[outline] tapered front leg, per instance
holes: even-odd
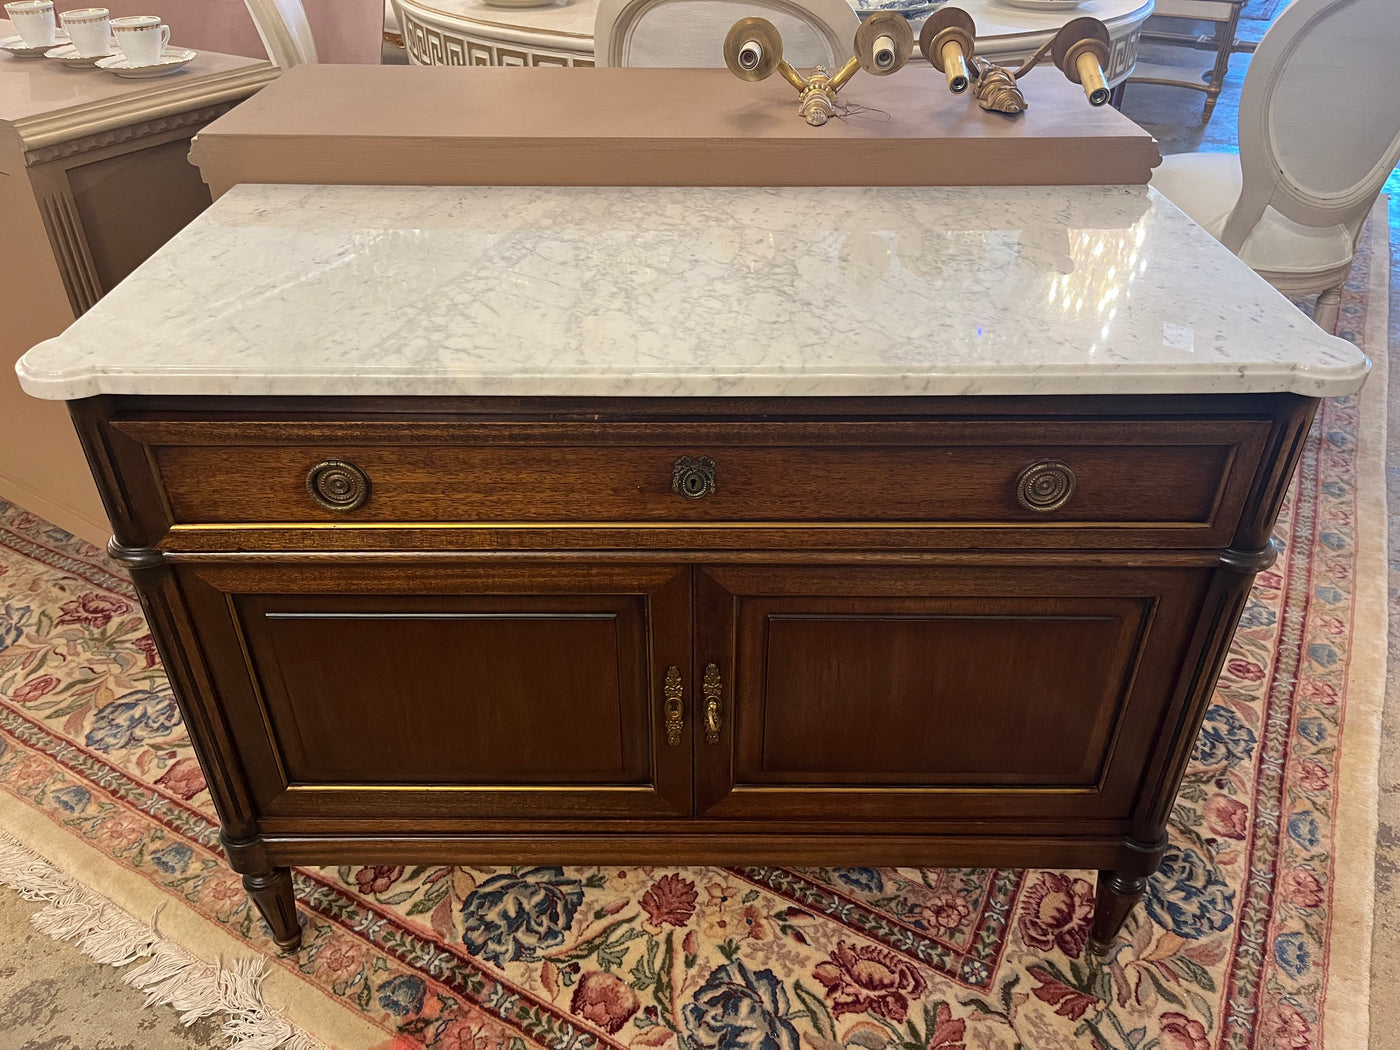
[[[1102,956],[1108,954],[1129,915],[1145,895],[1147,884],[1146,876],[1126,876],[1112,870],[1104,870],[1099,873],[1094,917],[1089,944],[1090,951],[1096,955]]]
[[[297,951],[301,942],[301,929],[297,913],[290,869],[286,867],[274,867],[267,870],[242,874],[242,882],[251,899],[271,929],[274,941],[282,951]]]

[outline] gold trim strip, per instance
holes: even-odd
[[[410,791],[442,791],[484,793],[518,792],[541,793],[634,794],[652,796],[659,794],[656,786],[649,784],[627,785],[603,784],[596,785],[580,784],[556,785],[499,785],[495,784],[479,785],[455,784],[448,785],[312,784],[300,784],[292,783],[287,786],[285,793],[323,792]]]
[[[763,785],[742,784],[731,787],[730,795],[784,795],[798,791],[808,794],[851,794],[879,796],[896,792],[925,794],[934,793],[964,794],[1013,791],[1041,795],[1097,795],[1103,793],[1099,787],[1052,785],[1043,787],[1020,784],[942,785],[935,784],[921,785],[893,784],[886,786],[840,785]],[[487,793],[518,792],[586,794],[637,794],[651,796],[659,794],[655,786],[596,785],[427,785],[334,784],[322,785],[290,784],[285,795],[313,792],[408,792],[415,791]],[[279,814],[277,819],[286,819],[285,815]],[[338,819],[360,819],[352,816]]]
[[[601,531],[606,530],[710,530],[733,529],[774,530],[786,529],[808,531],[864,529],[918,529],[923,530],[994,529],[1104,529],[1113,530],[1152,529],[1184,529],[1201,530],[1211,528],[1212,522],[1070,522],[1036,521],[974,522],[910,521],[836,522],[796,520],[784,522],[640,522],[594,521],[504,522],[430,522],[408,521],[380,522],[288,522],[175,524],[170,527],[170,533],[268,530],[272,531],[321,530],[352,532],[359,530],[484,530],[488,529]]]

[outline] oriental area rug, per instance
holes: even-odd
[[[1385,255],[1366,240],[1343,303],[1341,332],[1370,351],[1378,366],[1364,394],[1324,403],[1277,531],[1283,556],[1259,577],[1210,708],[1171,823],[1171,846],[1144,902],[1105,961],[1086,954],[1095,876],[1085,871],[876,868],[352,866],[298,870],[294,876],[306,934],[302,951],[279,956],[220,852],[210,799],[131,586],[96,550],[18,508],[0,502],[0,880],[47,904],[35,922],[127,971],[132,983],[194,1017],[229,1010],[228,1034],[245,1049],[328,1046],[349,1050],[622,1050],[1355,1050],[1366,1045],[1377,740],[1385,660]],[[1383,209],[1372,234],[1385,245]]]

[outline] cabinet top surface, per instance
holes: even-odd
[[[22,130],[26,125],[62,114],[89,114],[95,122],[115,103],[131,101],[133,109],[150,109],[166,99],[191,98],[193,104],[205,104],[211,78],[228,79],[239,74],[268,71],[261,79],[268,80],[274,69],[264,60],[204,51],[179,75],[152,80],[124,79],[98,69],[71,70],[51,61],[0,56],[0,126]],[[10,22],[0,19],[0,38],[15,35]],[[89,130],[76,123],[69,138]]]
[[[895,188],[341,187],[261,185],[233,189],[58,337],[33,348],[17,365],[24,389],[40,398],[75,399],[99,394],[712,396],[1225,393],[1284,391],[1324,397],[1359,389],[1370,363],[1353,344],[1329,336],[1155,191],[1145,187]]]

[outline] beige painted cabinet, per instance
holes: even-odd
[[[0,54],[0,495],[93,542],[104,543],[110,529],[64,406],[23,396],[12,364],[33,344],[58,334],[211,202],[198,171],[188,163],[188,141],[195,132],[273,79],[278,70],[263,60],[205,52],[181,73],[153,80],[126,80],[98,70],[72,71],[43,60],[19,60]],[[9,22],[0,21],[0,36],[10,35]]]

